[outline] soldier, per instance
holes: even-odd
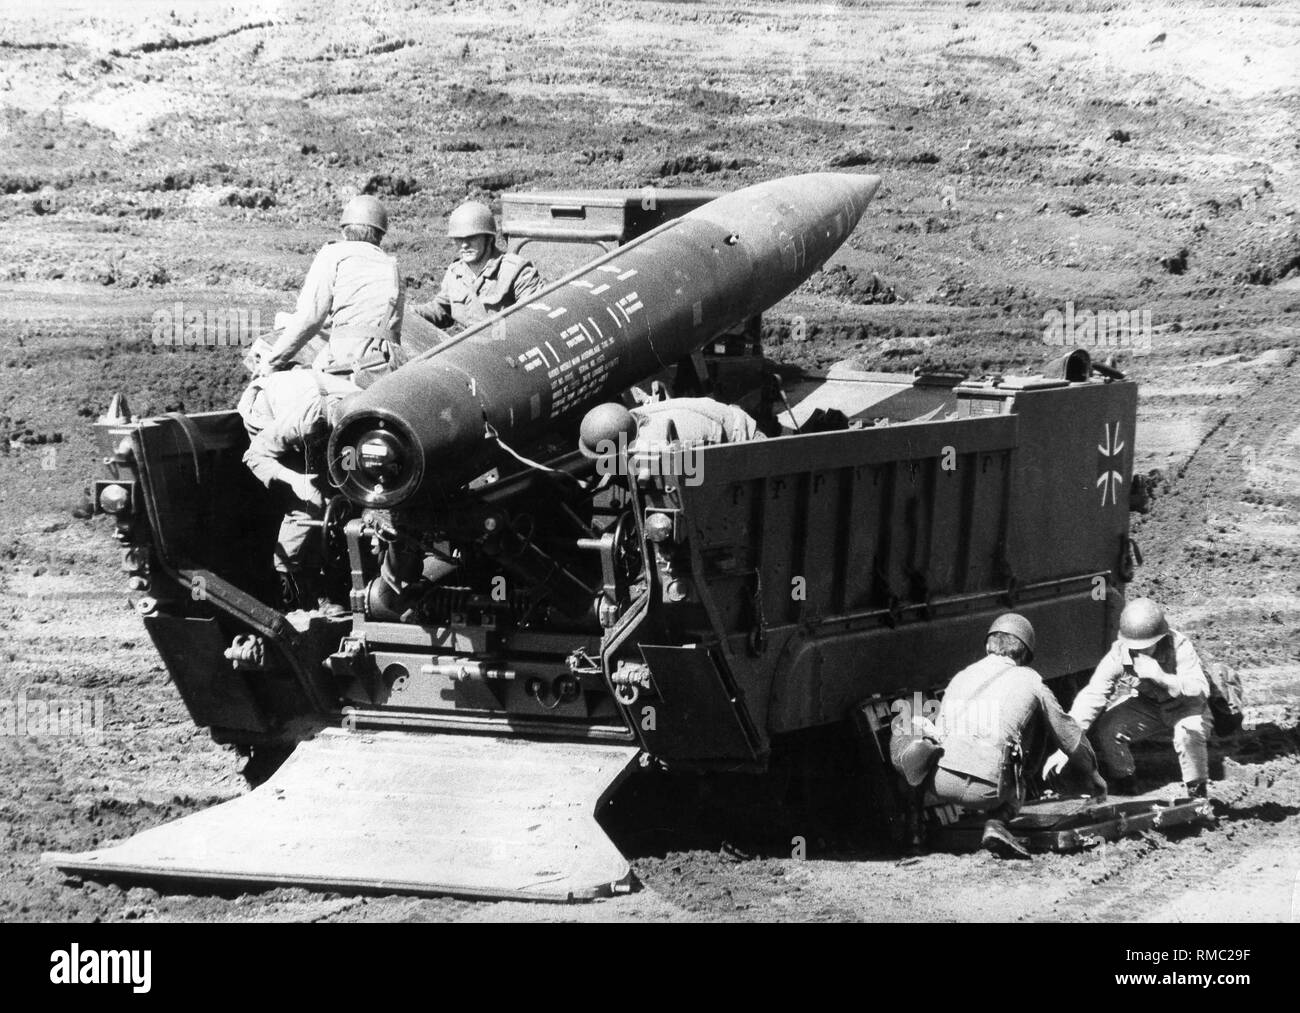
[[[446,328],[454,322],[462,327],[472,326],[531,296],[543,287],[543,283],[532,263],[514,254],[498,252],[496,248],[496,224],[490,209],[482,203],[471,201],[460,205],[451,215],[448,224],[448,236],[457,241],[458,257],[447,269],[438,292],[431,302],[414,307],[414,311],[436,327]]]
[[[322,561],[319,556],[319,523],[324,516],[325,498],[320,481],[326,472],[325,453],[330,430],[341,409],[343,398],[360,388],[346,378],[304,369],[280,372],[254,380],[242,397],[238,408],[252,439],[243,460],[262,484],[285,500],[286,514],[280,528],[274,562],[275,570],[280,574],[286,603],[307,610],[318,610],[328,616],[342,615],[345,609],[329,601],[321,577]]]
[[[396,260],[379,248],[389,225],[383,203],[371,196],[357,196],[347,203],[340,220],[343,240],[329,243],[319,251],[309,270],[294,311],[280,336],[262,362],[261,373],[293,367],[298,353],[322,328],[328,328],[328,345],[313,365],[328,372],[351,373],[360,362],[389,358],[394,345],[399,347],[404,305],[403,287]]]
[[[631,413],[638,422],[636,442],[651,445],[678,440],[687,444],[703,443],[708,444],[742,442],[765,438],[758,428],[757,422],[742,409],[707,397],[678,397],[660,401],[652,401],[636,406]],[[671,423],[673,433],[668,432]]]
[[[1055,744],[1093,792],[1105,795],[1106,786],[1097,773],[1096,758],[1081,727],[1065,713],[1038,673],[1029,667],[1037,641],[1032,626],[1022,615],[1007,613],[994,620],[985,639],[986,657],[959,672],[948,685],[933,724],[916,730],[900,727],[891,738],[891,759],[913,788],[927,787],[938,799],[987,814],[981,847],[1003,857],[1028,857],[1028,853],[1005,825],[1022,807],[1026,793],[1025,771],[1036,771],[1050,744]]]
[[[293,370],[269,374],[254,378],[241,395],[237,408],[251,441],[278,418],[285,417],[293,406],[320,392],[342,397],[361,389],[348,377],[307,370]]]
[[[706,397],[683,397],[643,403],[630,410],[615,402],[600,405],[590,410],[583,420],[580,431],[580,447],[585,455],[594,459],[616,450],[649,450],[674,441],[689,445],[740,442],[765,438],[754,419],[741,408]]]
[[[599,405],[588,412],[580,426],[579,448],[584,456],[596,461],[598,474],[612,474],[625,461],[641,481],[656,475],[674,473],[671,469],[681,466],[680,476],[690,485],[702,480],[700,460],[689,450],[708,445],[766,439],[755,420],[741,408],[704,397],[684,397],[644,403],[630,410],[617,403]],[[675,450],[684,452],[678,461]]]
[[[1184,635],[1170,628],[1159,604],[1143,597],[1128,603],[1121,613],[1119,637],[1098,664],[1088,684],[1077,694],[1070,715],[1086,730],[1096,724],[1094,735],[1104,774],[1115,781],[1120,794],[1134,794],[1135,763],[1128,744],[1144,739],[1161,729],[1172,729],[1174,746],[1186,787],[1191,797],[1208,798],[1207,701],[1210,686],[1194,647]],[[1047,761],[1043,774],[1050,775],[1063,765],[1058,753]]]

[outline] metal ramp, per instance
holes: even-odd
[[[615,784],[638,752],[634,746],[556,743],[464,735],[388,732],[358,733],[330,730],[301,745],[268,781],[241,797],[144,832],[118,844],[79,854],[46,853],[42,862],[79,875],[358,891],[560,901],[587,900],[630,886],[630,866],[594,820],[597,803]]]

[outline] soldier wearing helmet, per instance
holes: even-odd
[[[596,460],[627,449],[637,432],[637,421],[631,412],[620,403],[605,403],[588,410],[580,425],[579,436],[579,449],[587,459]]]
[[[531,296],[544,286],[532,263],[514,254],[497,252],[496,243],[496,224],[490,208],[480,202],[469,201],[456,208],[448,221],[448,236],[456,242],[457,258],[446,270],[440,288],[432,301],[414,307],[415,312],[437,327],[445,328],[454,323],[464,327],[472,326]]]
[[[673,438],[687,444],[735,443],[765,438],[758,428],[757,422],[741,408],[706,397],[675,397],[660,401],[650,401],[637,406],[632,412],[638,423],[637,444],[651,449],[656,443],[670,442]],[[671,423],[673,436],[667,431]]]
[[[238,406],[251,439],[243,460],[257,479],[279,498],[286,515],[280,527],[273,564],[282,581],[284,605],[336,616],[344,614],[341,606],[331,603],[322,579],[319,530],[326,502],[322,477],[326,472],[325,452],[330,430],[337,420],[344,398],[360,389],[348,379],[312,370],[289,370],[253,380]]]
[[[630,410],[617,403],[601,404],[590,410],[581,422],[579,448],[584,456],[599,462],[598,471],[604,474],[616,469],[610,462],[628,462],[639,477],[672,473],[663,469],[675,466],[673,452],[722,443],[731,443],[765,439],[755,420],[739,407],[705,397],[681,397],[645,402]],[[687,456],[680,463],[688,482],[698,473],[698,459]]]
[[[580,447],[585,455],[593,459],[613,450],[650,450],[661,444],[675,441],[685,444],[711,445],[765,439],[755,420],[742,409],[708,397],[677,397],[644,402],[629,410],[616,402],[599,405],[587,412],[580,427]],[[598,447],[603,443],[608,444],[603,451]]]
[[[1196,651],[1186,636],[1170,628],[1161,606],[1147,597],[1128,602],[1121,613],[1119,636],[1097,666],[1088,684],[1077,694],[1070,713],[1085,730],[1092,728],[1103,772],[1114,781],[1121,794],[1133,794],[1135,765],[1129,744],[1149,737],[1160,729],[1171,729],[1183,779],[1190,796],[1208,797],[1207,701],[1211,688]],[[1051,776],[1063,763],[1058,753],[1047,761],[1043,774]]]
[[[328,346],[312,365],[330,373],[347,374],[376,361],[388,362],[400,340],[404,303],[403,286],[396,260],[379,248],[388,227],[387,211],[376,197],[361,195],[348,202],[340,219],[341,241],[329,243],[318,252],[308,272],[296,306],[279,337],[262,362],[260,373],[290,368],[303,348],[319,331],[328,333]]]
[[[1036,771],[1053,744],[1067,756],[1077,774],[1093,793],[1105,794],[1106,787],[1098,775],[1095,755],[1081,727],[1065,713],[1038,673],[1029,667],[1037,643],[1032,625],[1021,615],[1010,613],[997,617],[986,634],[985,657],[957,673],[948,685],[933,723],[913,717],[913,722],[898,722],[891,738],[891,758],[912,788],[928,788],[938,799],[987,814],[982,847],[1002,857],[1027,856],[1027,852],[1005,825],[1022,807],[1027,791],[1027,772]]]

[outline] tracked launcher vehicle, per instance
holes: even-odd
[[[241,463],[248,437],[235,411],[131,419],[120,401],[95,426],[106,460],[94,498],[113,519],[142,620],[196,723],[255,759],[292,754],[264,784],[242,797],[92,853],[48,856],[58,866],[86,873],[561,900],[597,896],[628,884],[628,865],[593,817],[632,772],[649,767],[686,775],[762,774],[789,741],[890,713],[890,701],[936,691],[978,654],[991,618],[1012,607],[1033,621],[1041,647],[1034,666],[1051,680],[1088,672],[1113,638],[1134,554],[1128,535],[1137,386],[1073,354],[1055,376],[890,375],[835,367],[828,378],[776,381],[760,354],[759,315],[817,271],[853,231],[880,182],[876,177],[815,173],[728,193],[616,191],[506,196],[502,216],[509,244],[557,280],[527,302],[424,352],[353,399],[329,442],[332,500],[320,533],[345,618],[281,610],[271,559],[281,508]],[[578,449],[578,423],[593,405],[668,388],[738,403],[758,419],[770,438],[706,446],[666,445],[652,470],[623,457],[611,475]],[[864,750],[864,778],[881,813],[891,812],[890,774]]]

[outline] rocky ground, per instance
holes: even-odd
[[[0,50],[0,428],[0,632],[0,698],[95,698],[103,704],[102,736],[0,736],[0,919],[391,920],[571,919],[1180,920],[1295,918],[1300,858],[1300,268],[1296,157],[1300,96],[1291,43],[1300,18],[1289,4],[961,3],[946,5],[535,2],[224,5],[136,0],[105,9],[64,1],[7,10]],[[415,292],[441,272],[444,215],[468,194],[496,200],[504,190],[618,186],[733,188],[765,178],[829,167],[880,173],[885,185],[861,227],[829,267],[771,313],[766,344],[776,359],[816,367],[849,357],[874,368],[1028,369],[1055,351],[1043,342],[1045,313],[1075,308],[1151,311],[1150,343],[1119,352],[1119,365],[1142,383],[1137,466],[1160,472],[1153,508],[1134,527],[1145,558],[1132,589],[1159,597],[1206,657],[1239,667],[1248,693],[1246,730],[1215,747],[1217,827],[1178,837],[1148,836],[1010,867],[986,856],[843,854],[809,860],[681,849],[636,856],[639,892],[582,908],[323,895],[294,890],[200,896],[67,880],[35,863],[42,850],[81,850],[242,792],[237,760],[192,726],[126,597],[106,523],[72,516],[94,462],[88,425],[118,390],[138,414],[229,406],[243,379],[236,348],[165,349],[152,342],[159,311],[256,311],[264,322],[287,305],[345,196],[362,189],[383,196],[394,218],[390,241]],[[1177,773],[1167,744],[1142,752],[1143,788],[1171,792]]]

